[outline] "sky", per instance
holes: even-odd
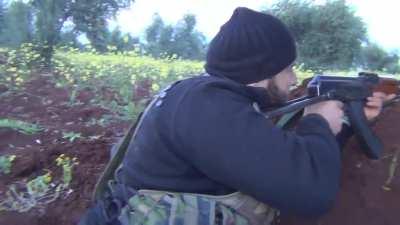
[[[175,24],[184,14],[189,13],[195,14],[197,19],[197,30],[205,34],[208,39],[211,39],[218,31],[221,25],[228,20],[235,8],[239,6],[243,6],[257,10],[268,7],[275,0],[266,0],[262,1],[258,0],[136,0],[130,9],[122,10],[117,17],[117,23],[123,32],[127,32],[131,33],[135,36],[140,36],[146,28],[152,21],[152,17],[155,13],[159,13],[163,20],[169,24]],[[400,28],[399,30],[400,13],[398,13],[400,6],[400,1],[390,0],[346,0],[349,5],[354,8],[356,15],[360,17],[366,23],[370,39],[386,49],[391,50],[395,49],[400,50]],[[317,0],[317,2],[322,2],[325,0]]]

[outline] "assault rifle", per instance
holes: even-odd
[[[344,103],[344,111],[357,137],[359,138],[365,153],[369,158],[376,159],[380,157],[383,147],[383,145],[377,136],[372,131],[369,127],[367,119],[364,113],[364,105],[367,97],[372,96],[373,91],[381,91],[387,94],[394,93],[398,94],[399,87],[399,80],[379,78],[377,74],[363,72],[357,77],[327,76],[321,75],[314,76],[307,86],[307,94],[303,97],[291,100],[277,109],[266,113],[266,117],[269,118],[280,116],[287,113],[297,111],[309,105],[328,100],[338,100]],[[397,95],[391,102],[399,101],[399,95]]]

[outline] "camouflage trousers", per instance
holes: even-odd
[[[238,192],[229,195],[219,196],[155,191],[149,190],[140,190],[137,194],[130,198],[127,205],[121,211],[119,218],[122,225],[217,225],[270,225],[274,218],[279,212],[258,201],[251,197]]]

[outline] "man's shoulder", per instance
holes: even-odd
[[[268,94],[266,89],[257,87],[253,87],[242,84],[226,78],[208,75],[204,74],[206,75],[197,76],[186,79],[181,81],[177,86],[176,93],[181,96],[191,96],[195,98],[219,99],[223,101],[239,101],[248,103],[249,102],[256,102],[262,106],[268,104]]]
[[[204,74],[201,74],[184,79],[179,82],[180,83],[187,85],[206,85],[212,83],[225,83],[235,85],[236,82],[233,81],[226,78],[213,76],[206,73],[202,73]]]
[[[245,85],[236,82],[225,78],[212,76],[205,74],[200,75],[185,79],[181,81],[176,85],[178,90],[186,92],[197,93],[206,92],[221,91],[223,90],[239,94],[246,94],[247,90]]]

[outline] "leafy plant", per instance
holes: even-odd
[[[78,90],[75,88],[73,88],[70,95],[69,101],[69,105],[71,106],[75,104],[76,103],[76,99]]]
[[[0,211],[11,211],[26,212],[35,207],[39,207],[44,208],[44,204],[45,205],[56,200],[59,196],[61,190],[61,186],[54,186],[51,182],[52,178],[50,172],[46,173],[46,174],[39,176],[25,184],[24,191],[20,191],[15,184],[11,185],[10,186],[6,194],[6,197],[4,201],[0,202]]]
[[[74,165],[78,165],[77,158],[71,158],[63,154],[61,154],[56,160],[57,166],[58,166],[62,167],[63,171],[63,184],[65,187],[69,186],[69,185],[72,180],[72,169]]]
[[[32,71],[33,71],[42,65],[43,63],[42,59],[39,54],[37,50],[38,47],[36,45],[29,43],[23,43],[19,48],[13,49],[7,49],[4,54],[6,60],[5,64],[0,63],[0,73],[2,73],[2,76],[0,76],[0,83],[3,83],[10,87],[14,88],[18,87],[28,80]],[[2,48],[0,53],[4,52]]]
[[[77,165],[78,163],[76,158],[71,158],[62,154],[55,160],[57,165],[61,167],[63,171],[63,176],[61,180],[55,181],[52,175],[52,172],[48,170],[45,174],[37,177],[22,185],[19,189],[16,184],[11,184],[3,201],[0,202],[0,211],[11,211],[26,212],[34,208],[44,211],[46,205],[56,200],[61,196],[67,197],[72,191],[72,190],[68,188],[72,180],[72,172],[73,166]]]
[[[14,155],[9,155],[5,156],[0,156],[0,173],[7,174],[9,174],[11,172],[12,162],[15,160],[16,156]]]
[[[8,128],[13,129],[17,131],[27,135],[31,135],[41,131],[44,129],[35,124],[30,123],[12,119],[0,119],[0,128]]]
[[[123,97],[133,95],[132,87],[144,79],[150,78],[159,85],[163,86],[175,80],[201,73],[203,70],[203,63],[198,61],[192,61],[169,58],[161,59],[156,59],[144,56],[139,56],[136,51],[126,52],[122,54],[109,53],[101,55],[89,52],[78,52],[76,49],[61,49],[57,50],[53,63],[55,68],[55,72],[60,75],[59,83],[82,86],[95,88],[98,87],[110,87]]]
[[[74,142],[74,140],[82,137],[81,134],[82,133],[68,132],[63,132],[63,137],[64,139],[68,139],[70,142]]]
[[[94,118],[91,118],[87,123],[86,121],[86,126],[94,126],[96,125],[104,127],[111,123],[112,119],[111,115],[105,116],[107,115],[103,115],[102,118],[98,119]]]

